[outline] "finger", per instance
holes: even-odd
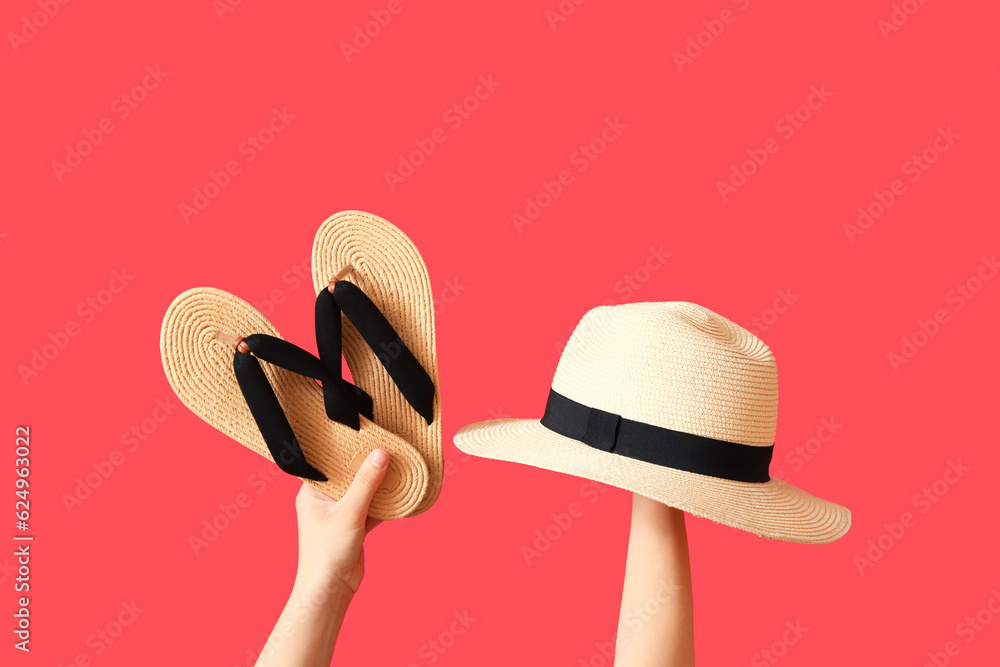
[[[387,472],[389,461],[389,453],[382,449],[376,449],[370,453],[359,469],[350,487],[339,503],[345,505],[345,510],[358,518],[359,522],[363,523],[368,513],[368,509],[372,499],[379,486],[384,479]]]

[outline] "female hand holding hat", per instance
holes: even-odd
[[[615,651],[615,667],[648,667],[653,666],[688,667],[694,665],[693,609],[692,588],[684,512],[637,494],[633,494],[632,517],[625,577]]]
[[[584,315],[563,351],[540,419],[498,419],[466,425],[455,434],[455,445],[465,453],[557,471],[614,486],[633,493],[632,523],[615,655],[616,667],[694,665],[691,581],[684,512],[770,539],[809,544],[830,543],[844,536],[851,526],[851,510],[771,476],[769,468],[775,446],[778,400],[777,368],[773,353],[758,337],[731,321],[697,304],[676,301],[598,306]]]

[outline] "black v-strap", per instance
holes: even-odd
[[[385,317],[367,295],[356,284],[343,280],[337,280],[332,293],[329,289],[321,289],[316,301],[316,332],[320,355],[330,373],[340,375],[341,369],[342,337],[341,313],[348,318],[377,357],[410,405],[430,424],[434,416],[433,403],[435,392],[434,382]]]
[[[233,367],[238,383],[275,463],[286,473],[317,481],[327,481],[325,475],[308,463],[279,401],[258,360],[259,359],[301,375],[323,382],[324,404],[327,416],[356,430],[360,429],[359,412],[372,420],[372,401],[369,395],[337,375],[332,375],[320,359],[308,352],[282,339],[264,334],[253,334],[242,339],[234,356]],[[246,343],[246,351],[240,348]]]

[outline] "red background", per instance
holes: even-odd
[[[246,1],[221,14],[212,3],[69,2],[47,20],[34,0],[13,0],[3,5],[4,207],[0,241],[4,307],[5,504],[13,505],[13,430],[20,423],[32,428],[32,654],[1,648],[4,662],[68,665],[82,653],[96,665],[244,665],[265,640],[289,591],[295,564],[294,479],[282,477],[261,488],[248,479],[262,462],[181,407],[157,425],[156,400],[176,402],[161,369],[157,333],[172,297],[192,286],[216,286],[262,305],[280,291],[270,317],[285,337],[310,345],[313,297],[308,279],[296,285],[293,267],[307,268],[313,234],[328,215],[351,207],[378,213],[401,227],[421,248],[435,288],[447,475],[439,503],[425,516],[379,528],[367,542],[368,575],[343,628],[334,664],[417,665],[605,665],[597,647],[616,632],[629,520],[629,495],[610,488],[529,567],[520,550],[581,495],[582,479],[464,456],[450,442],[460,425],[497,416],[539,417],[561,346],[585,311],[604,302],[692,300],[745,325],[764,317],[757,331],[779,359],[781,404],[774,469],[813,493],[851,507],[854,525],[844,540],[824,546],[777,543],[689,517],[699,663],[758,665],[792,622],[810,628],[796,644],[777,647],[781,665],[924,664],[951,640],[960,648],[950,665],[994,665],[1000,644],[1000,618],[970,636],[957,627],[999,588],[995,531],[998,280],[988,280],[959,308],[953,292],[997,252],[997,6],[908,2],[889,33],[894,3],[704,2],[677,6],[589,1],[552,27],[557,0],[515,3],[409,2],[348,62],[340,46],[389,5],[384,1],[325,4]],[[197,556],[188,541],[242,492],[253,502]],[[187,224],[178,209],[232,159],[241,171]],[[384,174],[439,127],[447,138],[393,191]],[[511,218],[566,168],[574,181],[518,233]],[[771,137],[779,147],[724,202],[717,185]],[[844,229],[898,178],[906,190],[852,243]],[[61,181],[53,166],[107,117],[115,128]],[[268,123],[276,106],[296,116],[251,162],[238,146]],[[628,125],[581,173],[572,154],[599,135],[607,117]],[[903,165],[932,145],[940,127],[959,136],[914,183]],[[480,75],[500,84],[455,130],[443,114],[475,91]],[[948,319],[896,370],[888,359],[940,308]],[[117,450],[120,466],[70,512],[64,499]],[[92,638],[134,600],[143,611],[99,656]],[[0,607],[9,627],[15,604],[12,546],[0,552]],[[788,138],[775,124],[809,100],[812,85],[832,94]],[[785,456],[816,435],[825,417],[844,426],[797,468]],[[142,82],[148,65],[167,74],[124,119],[116,100]],[[465,611],[477,620],[442,653],[428,648]],[[66,344],[35,375],[22,373],[53,339]],[[156,427],[130,452],[121,437],[144,422]],[[889,548],[861,574],[856,563],[880,538]],[[702,50],[680,69],[674,58],[702,33]],[[953,484],[933,485],[958,460],[970,469]],[[897,540],[886,531],[906,511],[916,520]],[[118,295],[103,291],[121,268],[132,277]],[[797,297],[783,313],[768,312],[780,289]],[[670,257],[655,272],[641,269],[660,246]],[[86,299],[113,296],[92,317]],[[936,502],[914,500],[926,486]]]

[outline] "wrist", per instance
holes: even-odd
[[[326,612],[343,616],[353,598],[354,592],[345,584],[341,582],[315,582],[301,579],[297,577],[293,586],[289,601],[289,604],[311,613]]]

